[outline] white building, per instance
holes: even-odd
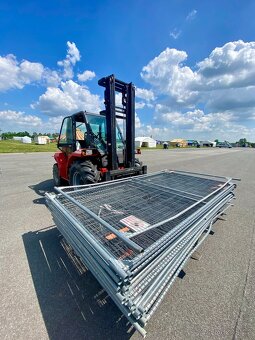
[[[156,140],[152,139],[154,138],[148,137],[136,137],[135,140],[135,147],[144,147],[155,148],[156,146]]]
[[[21,142],[27,144],[31,144],[32,143],[32,139],[30,137],[26,136],[22,137],[21,138]]]
[[[200,146],[201,146],[204,147],[202,146],[212,147],[216,147],[216,142],[211,141],[207,140],[203,140],[205,141],[200,141]]]
[[[18,136],[15,136],[14,135],[13,140],[19,141],[23,141],[22,140],[23,137]]]
[[[50,143],[50,140],[48,136],[36,136],[34,139],[34,141],[36,144],[43,145]]]

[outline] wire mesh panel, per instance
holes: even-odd
[[[56,224],[59,229],[85,264],[106,290],[123,313],[141,334],[145,335],[144,326],[156,309],[169,288],[190,255],[208,234],[214,221],[229,205],[234,196],[234,185],[229,178],[173,171],[162,172],[99,184],[64,188],[57,188],[58,195],[47,194],[46,198]]]
[[[192,174],[181,173],[172,171],[170,172],[165,172],[151,176],[150,178],[140,178],[139,180],[158,185],[162,186],[171,190],[185,194],[185,193],[194,196],[201,198],[213,192],[220,187],[227,181],[223,178],[220,180],[215,178],[211,178],[199,176]]]

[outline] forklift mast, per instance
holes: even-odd
[[[109,169],[114,170],[118,169],[116,138],[116,131],[117,119],[122,119],[126,121],[125,142],[126,147],[125,150],[124,168],[130,168],[135,166],[135,86],[131,83],[126,83],[120,80],[116,79],[114,75],[110,75],[99,80],[98,83],[100,86],[105,87],[104,96],[105,110],[101,111],[100,114],[106,116],[107,147],[108,161]],[[122,107],[116,106],[115,97],[116,92],[122,93]]]

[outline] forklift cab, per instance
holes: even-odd
[[[107,144],[106,121],[106,117],[98,114],[94,114],[81,111],[71,116],[66,117],[63,121],[58,142],[58,147],[61,151],[66,153],[67,155],[73,152],[84,149],[96,149],[101,156],[102,157],[107,154]],[[120,166],[122,166],[124,162],[125,152],[125,142],[122,135],[121,131],[118,125],[116,125],[116,144],[118,164]]]

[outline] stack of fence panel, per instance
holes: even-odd
[[[108,293],[122,312],[142,335],[146,334],[144,327],[156,309],[187,260],[209,233],[213,223],[231,204],[233,198],[235,185],[230,178],[167,170],[162,172],[103,183],[86,186],[56,188],[58,195],[46,194],[47,203],[57,227],[76,253]]]

